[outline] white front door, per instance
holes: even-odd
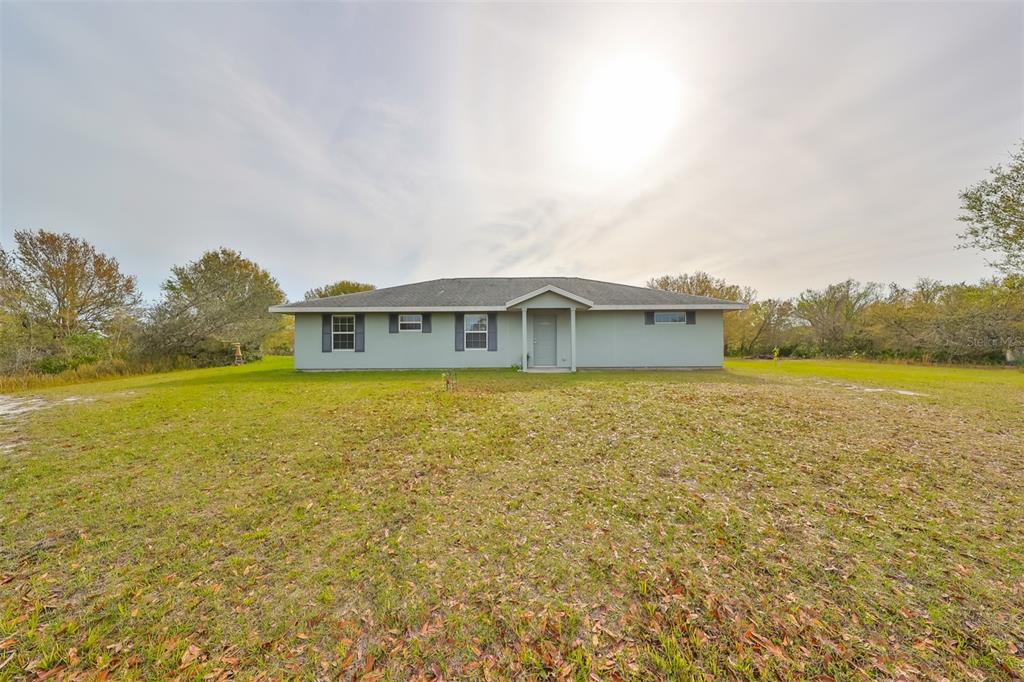
[[[555,314],[534,314],[533,333],[533,365],[538,367],[553,366],[557,365],[557,318]]]

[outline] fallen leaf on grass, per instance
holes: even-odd
[[[197,645],[189,645],[183,654],[181,660],[180,667],[183,668],[188,666],[194,662],[201,655],[202,651]]]
[[[933,641],[926,637],[920,637],[915,639],[912,645],[915,649],[922,650],[933,648]]]

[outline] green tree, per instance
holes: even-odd
[[[306,292],[304,296],[304,300],[309,300],[328,297],[373,290],[376,289],[375,285],[348,280],[340,280],[334,283],[314,288]]]
[[[99,252],[90,243],[67,234],[20,230],[15,232],[16,249],[10,253],[0,248],[0,372],[15,373],[31,370],[55,372],[99,359],[103,355],[108,355],[116,348],[109,341],[138,318],[140,297],[133,277],[121,273],[116,260]]]
[[[691,274],[687,273],[676,275],[665,275],[650,279],[646,284],[650,288],[710,297],[739,302],[750,303],[756,300],[756,290],[752,288],[728,283],[725,279],[714,277],[703,271],[696,271]]]
[[[879,285],[871,283],[863,284],[851,279],[831,285],[820,291],[808,289],[797,298],[793,315],[808,326],[814,341],[820,350],[830,354],[856,350],[861,340],[857,337],[862,330],[861,323],[864,313],[879,297]]]
[[[21,370],[31,362],[35,349],[27,322],[24,303],[25,288],[12,256],[0,247],[0,373],[9,373]]]
[[[740,322],[737,326],[736,350],[743,354],[767,354],[775,349],[789,344],[789,338],[792,326],[793,305],[791,301],[782,299],[767,299],[750,302],[748,310],[730,314],[738,317]]]
[[[999,254],[999,259],[993,264],[1005,273],[1024,274],[1024,141],[1021,147],[1012,153],[1010,162],[1006,167],[998,165],[990,169],[990,177],[960,192],[962,214],[958,219],[968,226],[960,236],[968,245]]]
[[[185,355],[211,362],[227,361],[228,344],[239,342],[248,351],[257,353],[263,341],[282,327],[281,317],[268,311],[268,307],[284,302],[285,296],[277,281],[257,264],[233,250],[222,248],[204,253],[197,261],[172,268],[172,275],[162,284],[163,298],[152,310],[149,328],[145,336],[147,354]]]
[[[962,361],[987,362],[1018,359],[1024,346],[1024,278],[1011,276],[972,284],[947,284],[923,278],[911,290],[891,284],[888,295],[874,303],[865,313],[863,326],[870,339],[872,352],[877,355],[941,361]]]
[[[957,284],[948,286],[941,300],[938,313],[933,319],[939,359],[966,360],[1023,360],[1021,352],[1024,347],[1024,277],[1011,276],[1006,278],[983,281],[977,284]]]
[[[65,233],[61,234],[45,231],[17,230],[15,234],[16,252],[0,256],[0,287],[5,295],[3,305],[8,313],[30,317],[30,323],[48,325],[58,337],[81,332],[102,332],[114,318],[136,308],[141,299],[134,276],[121,274],[117,260],[99,252],[88,242]]]

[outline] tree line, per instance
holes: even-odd
[[[149,305],[144,304],[134,276],[123,273],[117,260],[98,251],[91,243],[68,234],[44,231],[16,230],[13,250],[0,249],[0,374],[57,373],[89,366],[96,374],[121,373],[144,368],[217,365],[233,362],[236,342],[247,361],[269,353],[284,353],[292,351],[293,320],[267,311],[269,307],[287,300],[277,280],[259,265],[227,247],[203,253],[197,260],[172,267],[169,277],[161,284],[159,300]],[[356,282],[342,281],[306,292],[309,298],[366,290],[373,286]]]
[[[77,236],[40,230],[15,230],[12,250],[0,249],[0,374],[57,373],[89,367],[95,374],[128,372],[149,368],[226,364],[234,360],[234,344],[240,344],[244,359],[292,351],[294,319],[269,313],[268,307],[286,301],[278,281],[255,262],[226,247],[204,253],[194,261],[172,267],[155,303],[144,304],[134,276],[123,273],[117,260]],[[725,314],[726,352],[739,355],[840,356],[846,355],[956,362],[1024,361],[1024,143],[1006,165],[993,167],[988,178],[961,192],[963,245],[978,247],[994,255],[999,276],[976,283],[943,283],[923,278],[910,288],[847,280],[788,299],[759,299],[756,291],[701,272],[652,278],[650,287],[746,302],[748,309]],[[305,292],[308,299],[374,289],[372,284],[343,280]]]
[[[758,299],[755,291],[700,272],[652,279],[648,284],[656,288],[747,302],[748,309],[725,314],[726,353],[741,356],[852,356],[944,362],[989,363],[1024,360],[1024,276],[1010,275],[973,284],[946,284],[924,278],[910,289],[894,284],[863,283],[850,279],[818,289],[809,289],[792,299]]]

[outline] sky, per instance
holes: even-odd
[[[981,252],[957,249],[959,191],[981,179],[1024,138],[1024,3],[497,4],[187,3],[22,3],[5,0],[0,9],[0,245],[10,249],[14,229],[49,229],[84,237],[136,275],[146,298],[155,299],[170,268],[220,246],[235,248],[273,273],[293,301],[311,287],[344,278],[387,286],[446,276],[579,276],[643,285],[651,276],[700,270],[758,289],[762,296],[787,296],[845,278],[911,284],[921,276],[956,282],[994,275]]]

